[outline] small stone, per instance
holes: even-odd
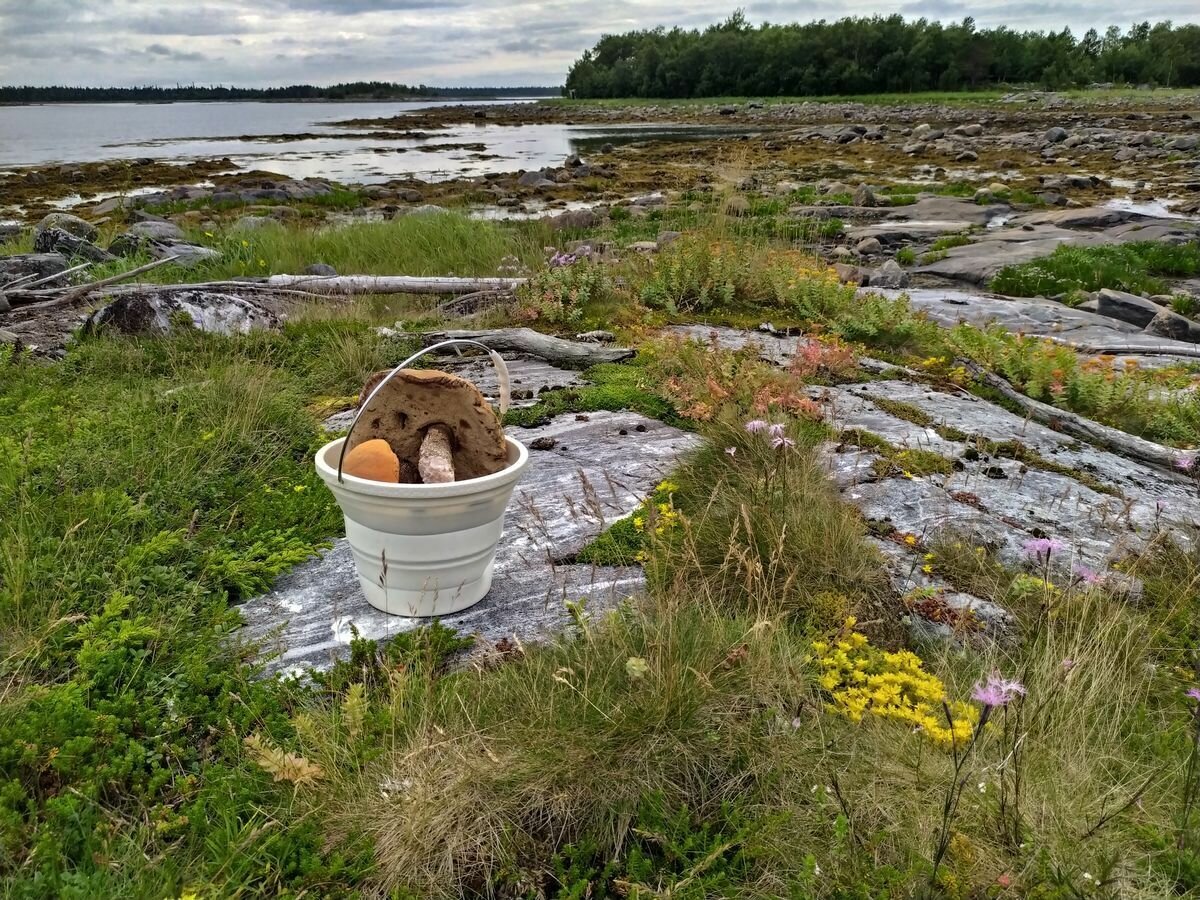
[[[862,255],[876,255],[882,252],[882,245],[878,238],[870,237],[859,242],[855,248],[858,253]]]
[[[316,263],[308,266],[303,270],[303,274],[311,276],[326,277],[332,277],[338,274],[335,268],[327,264],[321,263]]]
[[[558,440],[552,437],[544,436],[535,439],[529,443],[530,449],[538,451],[546,451],[554,449],[558,444]]]
[[[870,208],[876,206],[876,197],[870,187],[865,184],[860,184],[853,194],[853,202],[855,206]]]
[[[870,286],[896,289],[907,287],[909,280],[909,274],[893,259],[888,259],[870,278]]]
[[[1055,126],[1046,131],[1044,135],[1044,139],[1046,143],[1062,143],[1068,136],[1068,132],[1063,127]]]

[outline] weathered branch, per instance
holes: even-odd
[[[601,363],[618,362],[632,357],[636,353],[632,349],[578,342],[543,334],[528,328],[513,328],[481,331],[458,330],[425,333],[421,336],[425,346],[452,339],[466,339],[479,341],[494,350],[522,353],[538,357],[552,363],[569,367],[582,368]]]
[[[300,288],[311,293],[340,295],[359,294],[464,294],[486,291],[512,290],[524,283],[525,278],[498,277],[474,278],[407,276],[370,276],[366,275],[324,276],[275,275],[269,277],[266,282],[270,287],[289,287]]]
[[[1129,434],[1078,415],[1035,400],[1019,392],[1007,381],[971,360],[961,359],[957,362],[987,385],[1021,408],[1033,419],[1096,446],[1105,448],[1172,473],[1182,478],[1176,465],[1181,455],[1176,450]]]
[[[1040,335],[1042,339],[1049,340],[1069,347],[1079,353],[1102,355],[1151,356],[1171,356],[1185,358],[1200,358],[1200,346],[1190,345],[1180,342],[1170,345],[1150,346],[1115,344],[1096,345],[1092,344],[1082,344],[1052,335]]]

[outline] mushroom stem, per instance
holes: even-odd
[[[455,482],[455,474],[452,453],[452,434],[447,426],[435,424],[427,428],[420,447],[418,468],[423,484]]]

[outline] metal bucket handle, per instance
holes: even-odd
[[[509,409],[511,395],[510,380],[507,365],[501,355],[495,350],[478,341],[469,339],[449,339],[424,348],[403,361],[389,372],[387,376],[376,386],[360,406],[342,444],[338,462],[337,475],[339,483],[344,483],[343,474],[343,464],[349,445],[350,436],[371,401],[397,373],[428,353],[444,348],[457,345],[470,345],[487,352],[497,372],[499,385],[499,407],[501,416]]]

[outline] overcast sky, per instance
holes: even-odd
[[[191,83],[255,86],[373,80],[453,86],[561,84],[571,61],[603,34],[661,25],[701,26],[724,19],[738,2],[644,0],[569,2],[565,0],[0,0],[0,84],[129,85]],[[750,0],[743,5],[751,21],[785,22],[893,12],[951,21],[973,15],[980,26],[1004,24],[1023,29],[1070,27],[1078,35],[1090,27],[1125,26],[1137,20],[1200,22],[1200,0],[1061,0],[900,0],[891,3],[874,0]]]

